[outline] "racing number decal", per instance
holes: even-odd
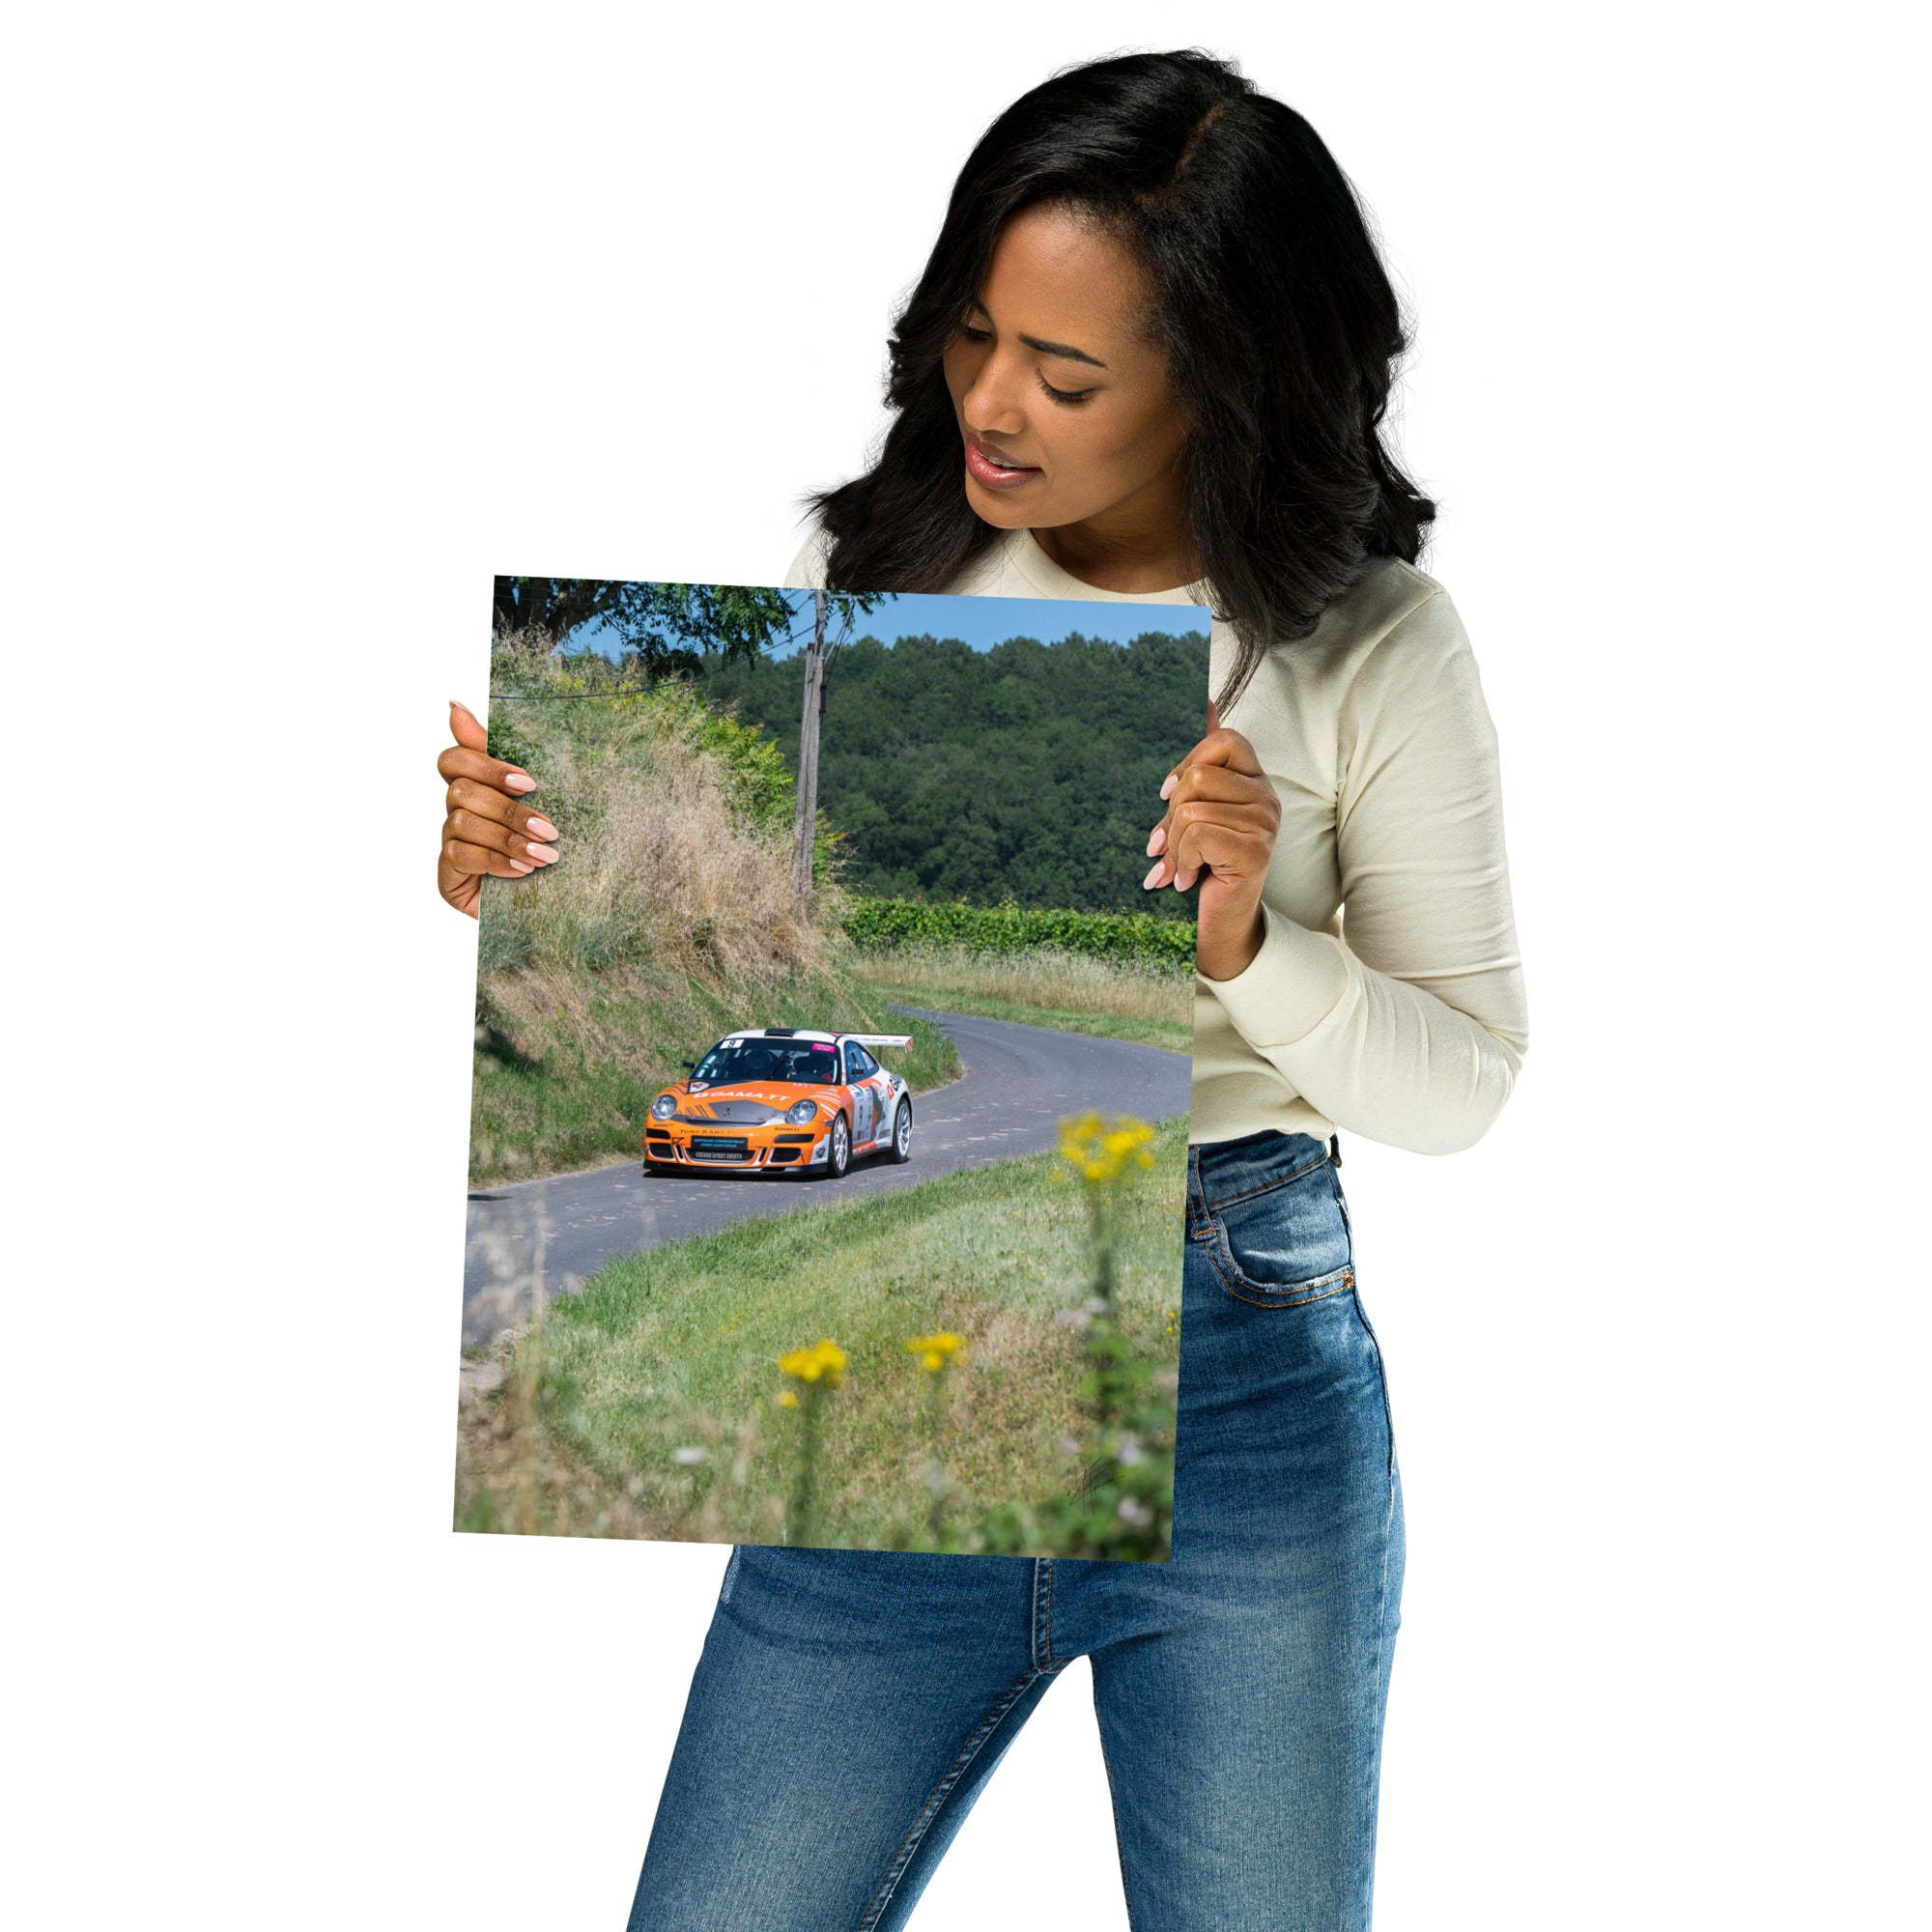
[[[855,1105],[855,1146],[876,1141],[886,1132],[891,1092],[884,1076],[876,1074],[852,1088]]]

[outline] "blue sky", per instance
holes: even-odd
[[[1210,620],[1207,609],[1189,605],[1068,602],[1061,600],[912,594],[893,594],[855,623],[853,637],[872,635],[891,644],[903,636],[929,635],[959,639],[979,651],[1019,635],[1053,643],[1072,633],[1122,643],[1150,631],[1206,635]],[[787,592],[801,614],[800,629],[810,632],[811,596],[807,591]],[[570,639],[572,648],[600,640],[587,629]]]
[[[1073,603],[1060,600],[904,594],[894,596],[854,624],[854,635],[874,635],[891,643],[903,636],[928,634],[940,638],[957,638],[979,651],[1020,635],[1050,643],[1073,633],[1122,643],[1150,631],[1206,635],[1210,614],[1200,607],[1160,604]],[[798,594],[810,622],[809,592]]]

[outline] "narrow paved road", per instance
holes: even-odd
[[[1190,1057],[1151,1047],[993,1020],[904,1008],[941,1026],[954,1042],[966,1072],[960,1080],[917,1098],[911,1160],[901,1165],[869,1158],[855,1162],[842,1181],[719,1173],[696,1178],[646,1177],[638,1161],[470,1194],[464,1298],[464,1342],[483,1343],[523,1317],[538,1292],[564,1293],[613,1259],[714,1230],[744,1219],[854,1198],[962,1168],[1054,1147],[1061,1119],[1089,1107],[1162,1121],[1188,1110]]]

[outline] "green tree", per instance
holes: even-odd
[[[500,639],[519,633],[537,636],[553,648],[587,626],[597,624],[648,677],[699,672],[707,650],[726,659],[753,658],[791,639],[796,613],[783,591],[766,587],[499,576],[494,581],[493,638]]]
[[[805,701],[806,651],[734,662],[709,657],[703,684],[711,702],[769,730],[794,772],[800,768],[802,711],[824,718],[814,762],[814,803],[839,831],[845,883],[868,897],[1119,912],[1186,923],[1194,917],[1190,895],[1142,892],[1147,836],[1161,814],[1160,782],[1203,733],[1209,677],[1206,616],[1199,634],[1148,633],[1123,645],[1075,635],[1048,644],[1020,636],[980,652],[955,639],[907,635],[889,644],[865,634],[879,618],[867,619],[837,658],[838,703],[820,714]]]

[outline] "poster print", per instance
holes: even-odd
[[[1141,888],[1163,780],[1204,731],[1208,613],[1187,606],[912,596],[854,598],[767,587],[502,578],[495,584],[488,752],[535,781],[526,800],[556,831],[554,862],[485,885],[479,929],[454,1526],[469,1531],[1166,1560],[1171,1517],[1193,992],[1192,901]]]

